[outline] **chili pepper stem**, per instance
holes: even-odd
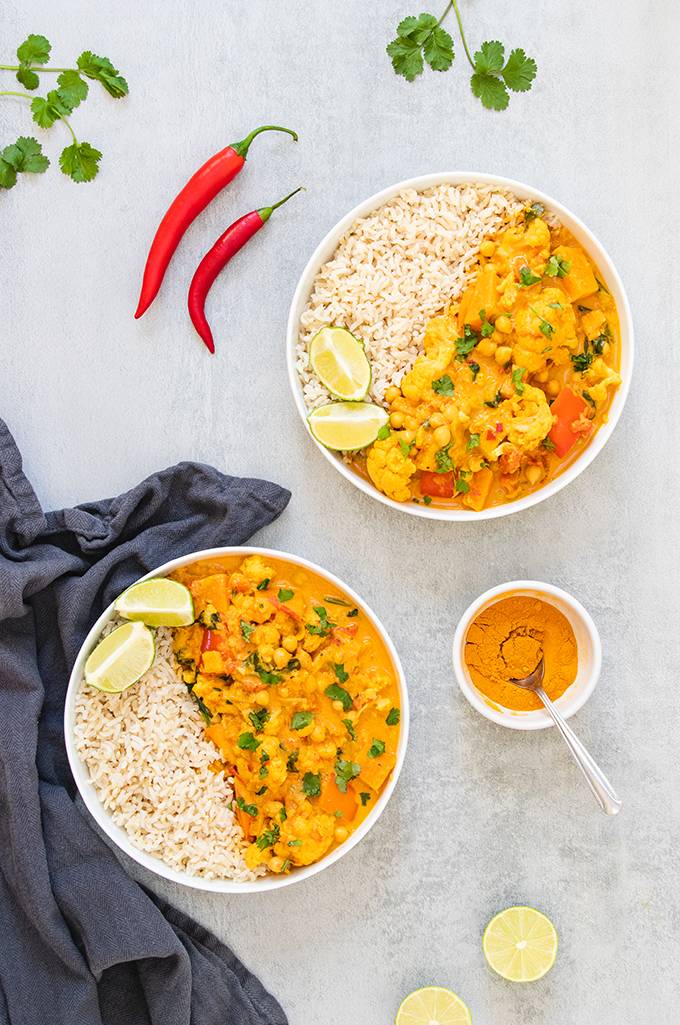
[[[298,141],[298,136],[296,132],[290,129],[284,127],[273,125],[265,125],[257,128],[252,131],[241,141],[231,144],[231,148],[245,160],[247,156],[250,145],[256,136],[265,131],[279,131],[291,135],[294,141]]]
[[[270,218],[270,217],[274,210],[280,207],[296,194],[305,190],[304,187],[299,187],[293,191],[276,203],[270,206],[258,209],[257,212],[264,223]]]

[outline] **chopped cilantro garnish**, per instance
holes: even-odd
[[[468,440],[467,446],[467,450],[471,450],[480,446],[480,435],[477,433],[471,433]]]
[[[571,262],[553,254],[548,260],[544,271],[544,275],[550,277],[556,277],[563,278],[569,273],[571,266]]]
[[[280,837],[280,829],[278,825],[274,824],[271,829],[265,830],[259,836],[256,842],[257,849],[264,850],[274,846],[278,841]]]
[[[385,440],[389,437],[391,433],[391,428],[387,425],[385,425],[379,429],[377,436],[377,440]]]
[[[266,765],[262,764],[259,770],[259,778],[263,779],[268,777],[269,771]]]
[[[265,669],[261,662],[258,652],[254,651],[247,658],[245,664],[251,666],[262,682],[272,686],[278,684],[283,680],[282,676],[271,672]]]
[[[583,398],[591,405],[594,407],[596,406],[596,402],[588,392],[584,390],[582,393]]]
[[[400,708],[394,707],[390,709],[385,721],[388,726],[394,726],[399,724],[400,720]]]
[[[429,505],[433,502],[431,496],[427,495],[423,497],[423,500],[424,504]]]
[[[241,734],[238,739],[238,748],[245,750],[250,750],[255,751],[260,745],[262,743],[255,738],[252,732],[248,731]]]
[[[283,824],[287,819],[287,813],[285,807],[280,808],[279,816],[280,820]]]
[[[512,372],[512,379],[516,392],[520,395],[524,393],[525,387],[523,382],[523,378],[526,373],[526,369],[521,367],[515,367]]]
[[[267,791],[268,787],[265,784],[256,791],[256,796],[261,796]]]
[[[472,360],[467,363],[471,370],[472,374],[472,378],[473,382],[476,381],[477,376],[480,371],[480,365]]]
[[[324,691],[325,695],[333,701],[340,701],[344,711],[348,711],[352,707],[353,699],[347,690],[334,683],[328,686]]]
[[[549,451],[555,451],[556,447],[553,441],[549,437],[545,437],[541,443],[544,448]]]
[[[248,623],[242,619],[240,621],[240,627],[243,638],[245,641],[249,641],[256,627]]]
[[[296,839],[288,841],[288,846],[291,847],[298,847],[302,845],[302,840],[300,839]]]
[[[362,806],[365,806],[371,798],[370,793],[366,792],[360,792],[360,798]]]
[[[297,762],[299,755],[299,750],[293,750],[289,755],[287,761],[286,767],[288,772],[294,773],[299,771],[297,768]]]
[[[379,739],[373,738],[372,744],[368,751],[368,757],[372,759],[377,758],[385,752],[385,742]]]
[[[333,664],[334,671],[337,678],[340,683],[345,683],[349,678],[349,674],[345,670],[343,664]]]
[[[525,223],[529,223],[532,220],[538,217],[542,217],[545,212],[544,206],[538,202],[534,202],[524,210],[524,217]]]
[[[399,445],[402,455],[404,459],[408,458],[415,443],[413,442],[408,443],[401,439],[399,439]]]
[[[533,273],[528,266],[522,266],[519,273],[520,287],[530,287],[540,282],[541,281],[541,277]]]
[[[473,330],[469,324],[465,324],[464,329],[464,334],[462,338],[458,338],[455,343],[457,359],[462,361],[472,351],[479,341],[479,335]]]
[[[529,306],[529,308],[539,320],[539,330],[548,338],[550,339],[555,330],[554,326],[539,313],[533,306]]]
[[[311,634],[323,637],[327,636],[336,624],[329,621],[327,615],[326,609],[321,606],[318,606],[313,609],[319,618],[319,625],[307,624],[306,629]]]
[[[582,373],[586,372],[594,361],[596,354],[589,350],[589,344],[586,338],[584,342],[584,352],[576,354],[571,354],[570,358],[575,371]]]
[[[294,591],[286,588],[281,588],[278,593],[278,600],[281,602],[286,602],[294,597]]]
[[[438,450],[435,454],[436,472],[439,473],[451,472],[454,468],[453,463],[449,455],[450,443],[444,447]]]
[[[356,741],[356,733],[353,724],[350,719],[345,719],[341,720],[347,729],[348,734],[353,741]]]
[[[458,494],[464,494],[469,492],[469,485],[467,481],[461,476],[455,481],[455,492]]]
[[[316,797],[320,795],[321,791],[321,777],[319,773],[306,772],[303,778],[302,785],[302,789],[307,797]]]
[[[336,784],[341,792],[346,793],[348,783],[359,775],[361,768],[360,764],[339,758],[336,763],[335,768],[335,778]]]
[[[497,408],[503,400],[503,398],[500,391],[497,391],[496,395],[493,401],[485,401],[485,405],[490,408]]]
[[[480,334],[482,338],[486,338],[493,334],[495,327],[487,318],[485,309],[480,309],[479,314],[482,325]]]
[[[268,710],[263,708],[259,710],[249,712],[249,719],[254,728],[256,733],[262,732],[264,726],[270,718],[270,714]]]
[[[346,614],[348,618],[352,618],[358,616],[359,611],[358,608],[354,608]]]
[[[293,714],[291,721],[291,729],[298,731],[305,728],[310,725],[313,719],[313,714],[308,711],[298,711]]]
[[[257,817],[258,813],[258,807],[254,804],[246,804],[242,796],[236,797],[236,803],[238,808],[247,814],[252,817]]]
[[[282,864],[280,871],[282,874],[289,872],[291,864],[290,859],[285,859]]]
[[[454,393],[454,385],[451,377],[447,374],[446,374],[432,382],[432,390],[436,393],[448,397],[452,396]]]
[[[211,630],[216,630],[222,619],[213,604],[207,603],[205,608],[197,618],[197,622],[206,629]]]
[[[257,586],[257,590],[261,591],[266,590],[270,582],[270,578],[264,578]]]

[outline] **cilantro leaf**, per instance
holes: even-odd
[[[415,443],[411,442],[408,443],[400,439],[399,444],[400,450],[404,459],[408,458]]]
[[[59,74],[57,79],[58,89],[58,93],[64,103],[70,106],[71,110],[75,109],[88,95],[88,86],[77,71],[73,70],[68,70]]]
[[[475,67],[480,73],[485,74],[500,71],[504,68],[505,54],[504,45],[498,41],[487,41],[482,44],[480,50],[476,51],[474,55],[474,61]]]
[[[17,176],[16,170],[8,163],[0,157],[0,188],[11,189],[16,184]]]
[[[451,67],[454,57],[453,40],[449,33],[439,25],[433,29],[431,34],[424,44],[423,53],[425,60],[433,71],[446,71]]]
[[[539,329],[546,337],[550,339],[555,330],[554,326],[539,313],[533,306],[529,306],[529,308],[539,320]]]
[[[468,451],[480,446],[480,435],[477,433],[471,433],[469,437],[468,442],[466,447]]]
[[[479,341],[479,337],[469,324],[464,324],[464,330],[463,337],[456,340],[455,344],[457,359],[462,361],[472,351]]]
[[[76,63],[79,70],[88,78],[99,81],[112,97],[117,98],[127,95],[128,87],[126,80],[119,73],[108,58],[99,56],[90,51],[84,51],[78,58]]]
[[[533,273],[527,265],[520,267],[519,277],[520,287],[526,288],[538,283],[541,281],[541,277]]]
[[[7,189],[12,188],[16,182],[17,174],[21,172],[36,173],[43,173],[49,165],[49,160],[43,153],[40,145],[34,137],[19,137],[16,142],[4,148],[0,153],[0,187]]]
[[[255,626],[250,624],[241,618],[240,623],[240,627],[242,636],[245,641],[249,641],[251,636],[255,629]]]
[[[340,683],[345,683],[349,678],[349,674],[345,671],[344,664],[333,664],[334,671],[337,678]]]
[[[291,729],[298,731],[308,727],[311,723],[313,719],[313,714],[308,711],[298,711],[293,714],[291,721]]]
[[[391,58],[394,71],[408,80],[412,81],[423,72],[425,61],[434,71],[447,71],[454,59],[453,41],[449,33],[439,25],[439,21],[433,14],[423,13],[418,16],[410,16],[403,19],[397,27],[397,37],[387,45],[387,53]]]
[[[237,807],[243,811],[247,814],[252,817],[257,817],[258,813],[257,805],[253,804],[246,804],[243,797],[239,796],[236,800]]]
[[[497,391],[496,395],[493,401],[485,401],[485,405],[490,408],[497,408],[503,400],[503,397],[500,391]]]
[[[436,473],[444,473],[454,470],[454,465],[449,455],[450,443],[435,453]]]
[[[346,728],[351,740],[356,741],[356,733],[353,724],[350,719],[342,719],[342,721]]]
[[[256,733],[260,733],[264,728],[264,726],[270,718],[270,712],[264,708],[259,710],[249,712],[248,717],[255,730]]]
[[[303,778],[302,785],[302,789],[307,797],[318,797],[321,792],[321,778],[319,773],[306,772]]]
[[[264,850],[274,846],[274,844],[278,842],[280,835],[280,827],[275,823],[271,829],[262,831],[256,842],[257,849]]]
[[[372,744],[368,752],[368,757],[372,759],[377,758],[385,752],[385,742],[379,739],[373,738]]]
[[[291,773],[296,773],[299,771],[297,767],[297,763],[299,755],[299,750],[294,750],[289,754],[286,765],[287,771]]]
[[[335,778],[336,784],[341,792],[346,793],[348,783],[359,775],[361,768],[360,764],[343,759],[338,759],[335,766]]]
[[[294,597],[294,591],[286,588],[281,588],[278,593],[278,600],[283,603],[288,601]]]
[[[16,77],[19,83],[29,90],[34,90],[38,88],[39,84],[39,76],[34,71],[22,66],[16,71]]]
[[[98,173],[102,153],[87,142],[79,142],[67,147],[62,151],[60,158],[60,166],[63,173],[70,177],[76,183],[92,181]]]
[[[388,425],[384,425],[378,432],[377,436],[377,440],[385,440],[389,437],[391,433],[391,429]]]
[[[72,108],[66,100],[60,94],[58,90],[51,90],[46,97],[35,97],[31,103],[31,109],[34,121],[42,128],[49,128],[58,120],[71,113]]]
[[[544,274],[549,277],[555,277],[564,278],[569,272],[571,268],[571,261],[565,259],[554,254],[549,257],[544,270]]]
[[[503,81],[494,74],[475,71],[471,77],[471,87],[473,94],[480,99],[485,108],[500,111],[506,109],[509,103],[509,94]]]
[[[469,492],[469,485],[467,481],[461,476],[456,480],[455,487],[455,492],[458,494],[464,494]]]
[[[390,709],[385,721],[388,726],[394,726],[399,724],[400,720],[400,708],[394,707]]]
[[[473,361],[469,361],[468,364],[472,373],[472,378],[473,382],[476,381],[477,376],[479,373],[481,368],[479,364]]]
[[[409,82],[414,81],[417,76],[421,74],[424,68],[424,63],[420,45],[414,41],[406,38],[397,38],[386,46],[386,50],[391,59],[392,65],[395,73],[402,76]]]
[[[541,217],[544,215],[545,211],[544,205],[538,202],[533,202],[523,211],[525,223],[530,223],[534,218]]]
[[[238,739],[237,745],[239,749],[255,751],[260,746],[261,742],[256,740],[252,732],[248,731],[241,734]]]
[[[367,792],[362,792],[359,794],[362,806],[365,806],[371,798],[371,795]]]
[[[30,34],[19,46],[16,52],[21,65],[44,64],[49,60],[51,45],[47,39],[41,35]]]
[[[432,382],[432,390],[436,393],[448,397],[452,396],[454,393],[454,385],[451,378],[448,374],[446,374]]]
[[[336,624],[328,620],[327,611],[323,606],[316,606],[312,608],[319,618],[319,625],[307,624],[306,629],[311,634],[323,637],[328,636]]]
[[[353,704],[353,699],[347,690],[334,683],[330,685],[325,689],[324,694],[332,701],[337,701],[341,702],[343,710],[346,711],[350,710]]]
[[[268,587],[270,582],[270,578],[266,578],[259,582],[256,589],[260,591],[266,590]]]
[[[515,48],[510,54],[502,73],[506,85],[513,91],[522,92],[530,90],[537,73],[537,65],[534,59],[527,56],[522,48]]]
[[[526,373],[526,369],[521,367],[515,367],[512,372],[512,379],[516,393],[520,395],[524,393],[525,387],[522,379]]]

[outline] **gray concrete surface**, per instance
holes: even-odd
[[[50,507],[118,492],[155,469],[185,457],[208,461],[229,472],[266,475],[293,489],[291,507],[258,541],[310,557],[352,582],[380,614],[401,651],[413,702],[412,739],[403,775],[387,813],[368,838],[341,863],[305,884],[258,897],[218,897],[146,880],[229,942],[284,1003],[292,1025],[386,1025],[406,992],[430,981],[453,987],[470,1005],[476,1025],[669,1025],[677,1020],[680,952],[678,746],[678,428],[678,138],[677,7],[669,0],[514,4],[462,0],[471,43],[498,37],[537,56],[541,74],[531,95],[515,97],[505,114],[486,113],[469,94],[462,53],[455,70],[408,85],[394,76],[382,49],[399,17],[424,5],[400,2],[219,0],[103,4],[15,0],[2,7],[3,62],[28,31],[46,33],[61,64],[87,47],[112,56],[130,80],[131,97],[116,104],[98,91],[72,118],[75,130],[105,152],[101,175],[93,185],[72,185],[55,168],[1,196],[3,247],[1,411],[15,432],[41,500]],[[618,265],[634,308],[639,354],[632,393],[617,432],[595,464],[562,494],[520,516],[473,526],[429,525],[390,511],[359,494],[320,458],[299,424],[284,374],[284,325],[294,284],[314,245],[341,214],[370,193],[405,176],[445,169],[474,168],[521,178],[560,198],[596,231]],[[521,576],[548,579],[574,592],[591,611],[603,635],[604,668],[599,688],[573,723],[626,799],[620,818],[609,822],[599,812],[555,733],[515,734],[486,722],[465,703],[452,678],[448,652],[456,619],[474,595],[497,582]],[[259,139],[247,170],[188,233],[155,305],[140,324],[132,321],[147,244],[168,201],[196,164],[258,123],[274,120],[300,130],[298,147],[282,136]],[[555,921],[562,942],[555,969],[540,983],[514,988],[486,970],[480,947],[482,928],[495,911],[515,901],[537,905]],[[219,354],[211,360],[193,334],[185,312],[185,290],[200,254],[236,215],[280,197],[301,182],[309,191],[289,204],[220,280],[209,303]],[[18,100],[0,106],[3,141],[28,130],[28,114]],[[43,138],[54,161],[66,139],[58,124]]]

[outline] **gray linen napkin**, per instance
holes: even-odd
[[[135,578],[175,556],[213,546],[240,544],[279,515],[289,501],[290,493],[269,481],[228,477],[203,464],[183,463],[154,475],[119,497],[45,514],[22,470],[19,452],[5,423],[0,419],[0,1022],[28,1025],[287,1025],[282,1008],[228,948],[191,920],[134,882],[74,805],[75,787],[65,755],[62,715],[68,675],[88,628],[109,602]]]

